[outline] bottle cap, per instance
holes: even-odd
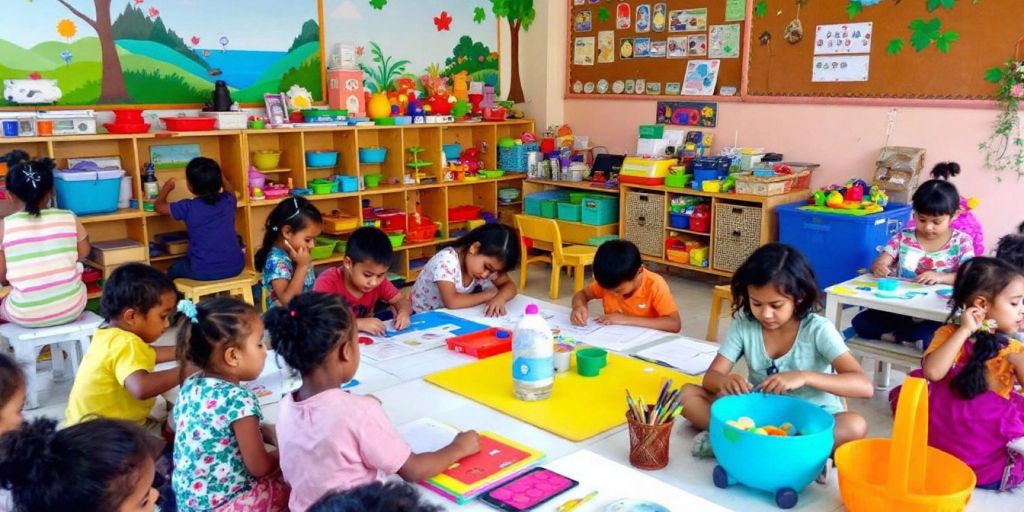
[[[508,331],[504,330],[499,330],[497,331],[496,332],[496,338],[499,339],[505,339],[509,338],[510,334]]]
[[[534,315],[539,313],[539,309],[537,305],[535,304],[531,304],[527,306],[525,310],[525,314],[530,315]]]

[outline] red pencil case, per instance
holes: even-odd
[[[478,332],[448,338],[447,343],[448,349],[459,353],[463,353],[481,359],[511,351],[512,333],[505,329],[492,327]]]

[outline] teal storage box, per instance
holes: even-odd
[[[590,196],[583,199],[581,206],[582,207],[581,218],[582,223],[590,225],[604,225],[617,223],[619,215],[619,201],[617,197],[611,196],[600,197],[594,196]]]
[[[605,242],[612,240],[618,240],[619,238],[617,235],[611,234],[609,235],[604,235],[592,237],[588,238],[588,245],[598,247]]]
[[[526,215],[541,216],[541,201],[553,199],[557,201],[569,201],[569,194],[563,190],[550,190],[548,191],[538,192],[524,196],[524,212]],[[553,213],[551,218],[555,218]]]
[[[559,220],[571,221],[572,222],[579,222],[581,218],[581,206],[582,205],[562,202],[557,203],[557,216]]]
[[[541,211],[540,216],[546,218],[554,219],[557,218],[557,212],[558,210],[557,205],[559,204],[558,200],[554,199],[546,199],[541,201]]]
[[[116,212],[124,170],[89,170],[87,171],[60,171],[54,172],[54,183],[58,208],[67,209],[78,215],[85,215]]]

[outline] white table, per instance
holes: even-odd
[[[842,333],[842,312],[847,307],[859,307],[876,310],[939,322],[947,322],[950,310],[947,298],[940,296],[939,291],[952,289],[950,285],[933,285],[929,286],[908,282],[901,282],[898,293],[917,292],[923,293],[910,298],[882,298],[875,295],[878,279],[871,275],[866,274],[826,288],[826,301],[825,316]],[[919,364],[922,352],[912,347],[855,337],[846,341],[857,357],[877,360],[878,364],[875,375],[876,387],[883,389],[888,387],[890,367],[894,365],[910,369]]]

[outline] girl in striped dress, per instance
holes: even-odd
[[[8,167],[5,184],[8,196],[22,209],[0,221],[0,282],[10,285],[10,292],[0,305],[0,318],[30,328],[58,325],[75,321],[85,308],[87,294],[85,284],[81,281],[82,265],[79,260],[88,254],[90,247],[84,227],[72,212],[48,207],[53,191],[55,162],[49,158],[30,160],[27,152],[15,150],[3,157]]]

